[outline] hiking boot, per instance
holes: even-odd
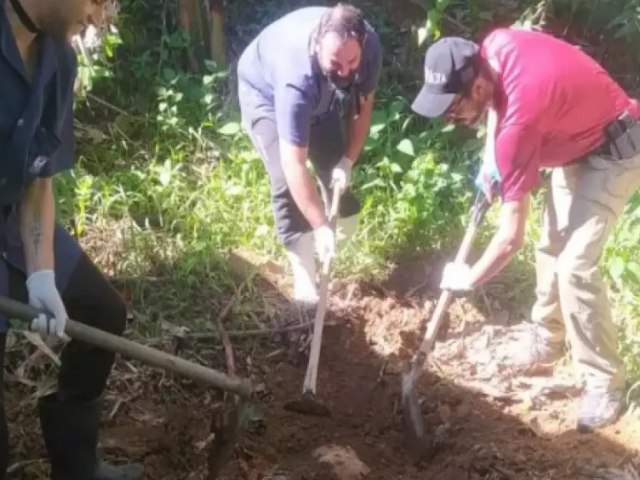
[[[142,478],[144,468],[139,464],[129,464],[116,467],[101,461],[98,457],[96,449],[98,441],[99,422],[101,409],[101,398],[88,402],[58,402],[56,392],[41,399],[38,404],[40,420],[44,438],[51,462],[51,480],[138,480]]]
[[[623,391],[619,390],[609,391],[592,389],[585,392],[582,397],[577,422],[577,430],[582,433],[589,433],[614,423],[618,420],[623,408]]]
[[[562,358],[564,354],[564,343],[551,341],[544,337],[539,327],[533,326],[523,339],[516,346],[515,354],[512,357],[512,368],[517,372],[524,375],[533,375],[538,374],[552,370],[554,364]]]

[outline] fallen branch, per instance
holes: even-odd
[[[60,368],[61,363],[59,358],[57,354],[53,352],[52,347],[55,341],[51,342],[49,339],[46,343],[39,334],[34,332],[24,330],[26,331],[22,332],[25,338],[31,343],[35,346],[45,355],[50,358],[53,363]]]
[[[277,327],[269,329],[254,329],[231,331],[227,331],[226,335],[231,338],[238,338],[256,336],[266,336],[306,329],[313,325],[312,321],[284,327]],[[183,340],[206,341],[220,339],[220,334],[216,332],[184,334],[172,334],[171,337]],[[155,345],[163,343],[167,338],[162,337],[154,338],[144,343],[147,345]],[[324,326],[335,326],[340,323],[335,322],[326,322]]]
[[[212,480],[217,478],[221,470],[228,461],[234,450],[236,444],[239,440],[244,430],[245,401],[236,395],[233,395],[232,406],[230,410],[225,407],[229,398],[228,392],[224,392],[223,403],[220,409],[213,415],[210,430],[214,442],[209,452],[208,465],[208,478]],[[224,326],[223,321],[230,312],[238,297],[238,292],[236,292],[217,315],[215,320],[217,329],[225,350],[227,373],[231,378],[235,378],[236,372],[233,348],[230,338]]]
[[[4,375],[5,380],[7,383],[12,382],[20,383],[29,387],[34,388],[38,387],[38,383],[24,377],[13,374],[9,372],[5,372]]]
[[[224,347],[227,365],[227,372],[231,377],[235,376],[235,364],[232,344],[229,336],[223,324],[223,321],[227,316],[236,302],[237,298],[237,294],[234,294],[231,298],[225,305],[216,318],[216,326]]]
[[[44,457],[39,459],[35,459],[29,460],[19,461],[9,466],[6,471],[7,474],[11,474],[16,472],[31,464],[44,462],[45,461]]]
[[[38,366],[40,360],[46,357],[45,353],[39,348],[15,369],[15,375],[19,378],[26,378],[26,373],[30,368],[34,366]]]
[[[87,93],[85,98],[95,101],[103,106],[123,115],[133,118],[142,119],[142,118],[132,114],[126,111],[121,108],[114,105],[90,93]]]

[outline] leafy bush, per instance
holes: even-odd
[[[188,39],[177,32],[174,12],[165,5],[160,9],[138,1],[124,4],[120,24],[103,45],[103,51],[91,53],[92,65],[82,62],[83,89],[79,92],[78,113],[79,157],[77,170],[57,180],[61,215],[85,243],[104,225],[107,231],[97,249],[109,249],[111,240],[122,233],[127,255],[113,261],[112,269],[122,275],[141,275],[168,264],[184,283],[202,282],[203,275],[218,287],[228,283],[220,258],[230,249],[245,246],[283,261],[283,252],[275,237],[267,174],[239,125],[234,103],[233,70],[225,71],[210,63],[205,74],[185,73]],[[363,204],[360,229],[338,259],[338,274],[378,275],[385,273],[390,262],[403,256],[457,245],[465,224],[473,193],[472,178],[477,166],[475,159],[482,144],[483,131],[472,137],[435,122],[427,123],[411,114],[408,103],[420,82],[419,73],[406,72],[406,66],[395,64],[394,55],[386,55],[383,79],[376,106],[371,133],[353,174],[354,187]],[[604,270],[612,285],[618,318],[626,320],[621,331],[623,350],[631,371],[639,375],[640,266],[637,255],[640,232],[640,198],[635,195],[605,251]],[[638,18],[634,2],[592,2],[593,11],[608,7],[607,17],[591,14],[593,22],[611,19],[602,27],[633,40]],[[255,9],[243,7],[234,48],[237,52],[262,25],[288,8],[284,1],[257,3]],[[436,0],[417,40],[433,39],[440,34],[440,22],[448,11],[454,17],[482,23],[488,15],[464,16],[479,4]],[[416,37],[410,32],[397,32],[383,17],[374,18],[390,50],[420,66],[421,60],[414,50]],[[537,200],[529,222],[529,243],[515,263],[532,271],[532,253],[540,211]],[[572,18],[588,14],[587,2],[551,1],[558,15],[567,10]],[[491,214],[480,241],[492,234],[495,217]],[[240,2],[228,8],[238,19]],[[409,87],[401,81],[407,77],[415,78]]]

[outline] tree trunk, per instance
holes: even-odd
[[[224,0],[209,0],[209,50],[210,58],[220,66],[226,66],[226,38],[224,28]]]
[[[199,35],[200,29],[198,25],[199,11],[198,0],[179,0],[179,22],[181,30],[188,35],[190,46],[188,49],[188,59],[191,70],[198,71],[200,64],[199,57],[196,53],[198,49],[197,46],[202,43],[202,39]]]
[[[179,18],[181,30],[187,34],[191,43],[188,53],[189,64],[191,71],[201,71],[205,59],[210,59],[220,66],[226,66],[226,39],[224,29],[224,0],[179,0]]]

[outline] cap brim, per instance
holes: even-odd
[[[432,118],[440,117],[444,114],[455,98],[455,94],[451,93],[435,94],[429,91],[424,85],[412,104],[412,110],[416,113],[425,117]]]

